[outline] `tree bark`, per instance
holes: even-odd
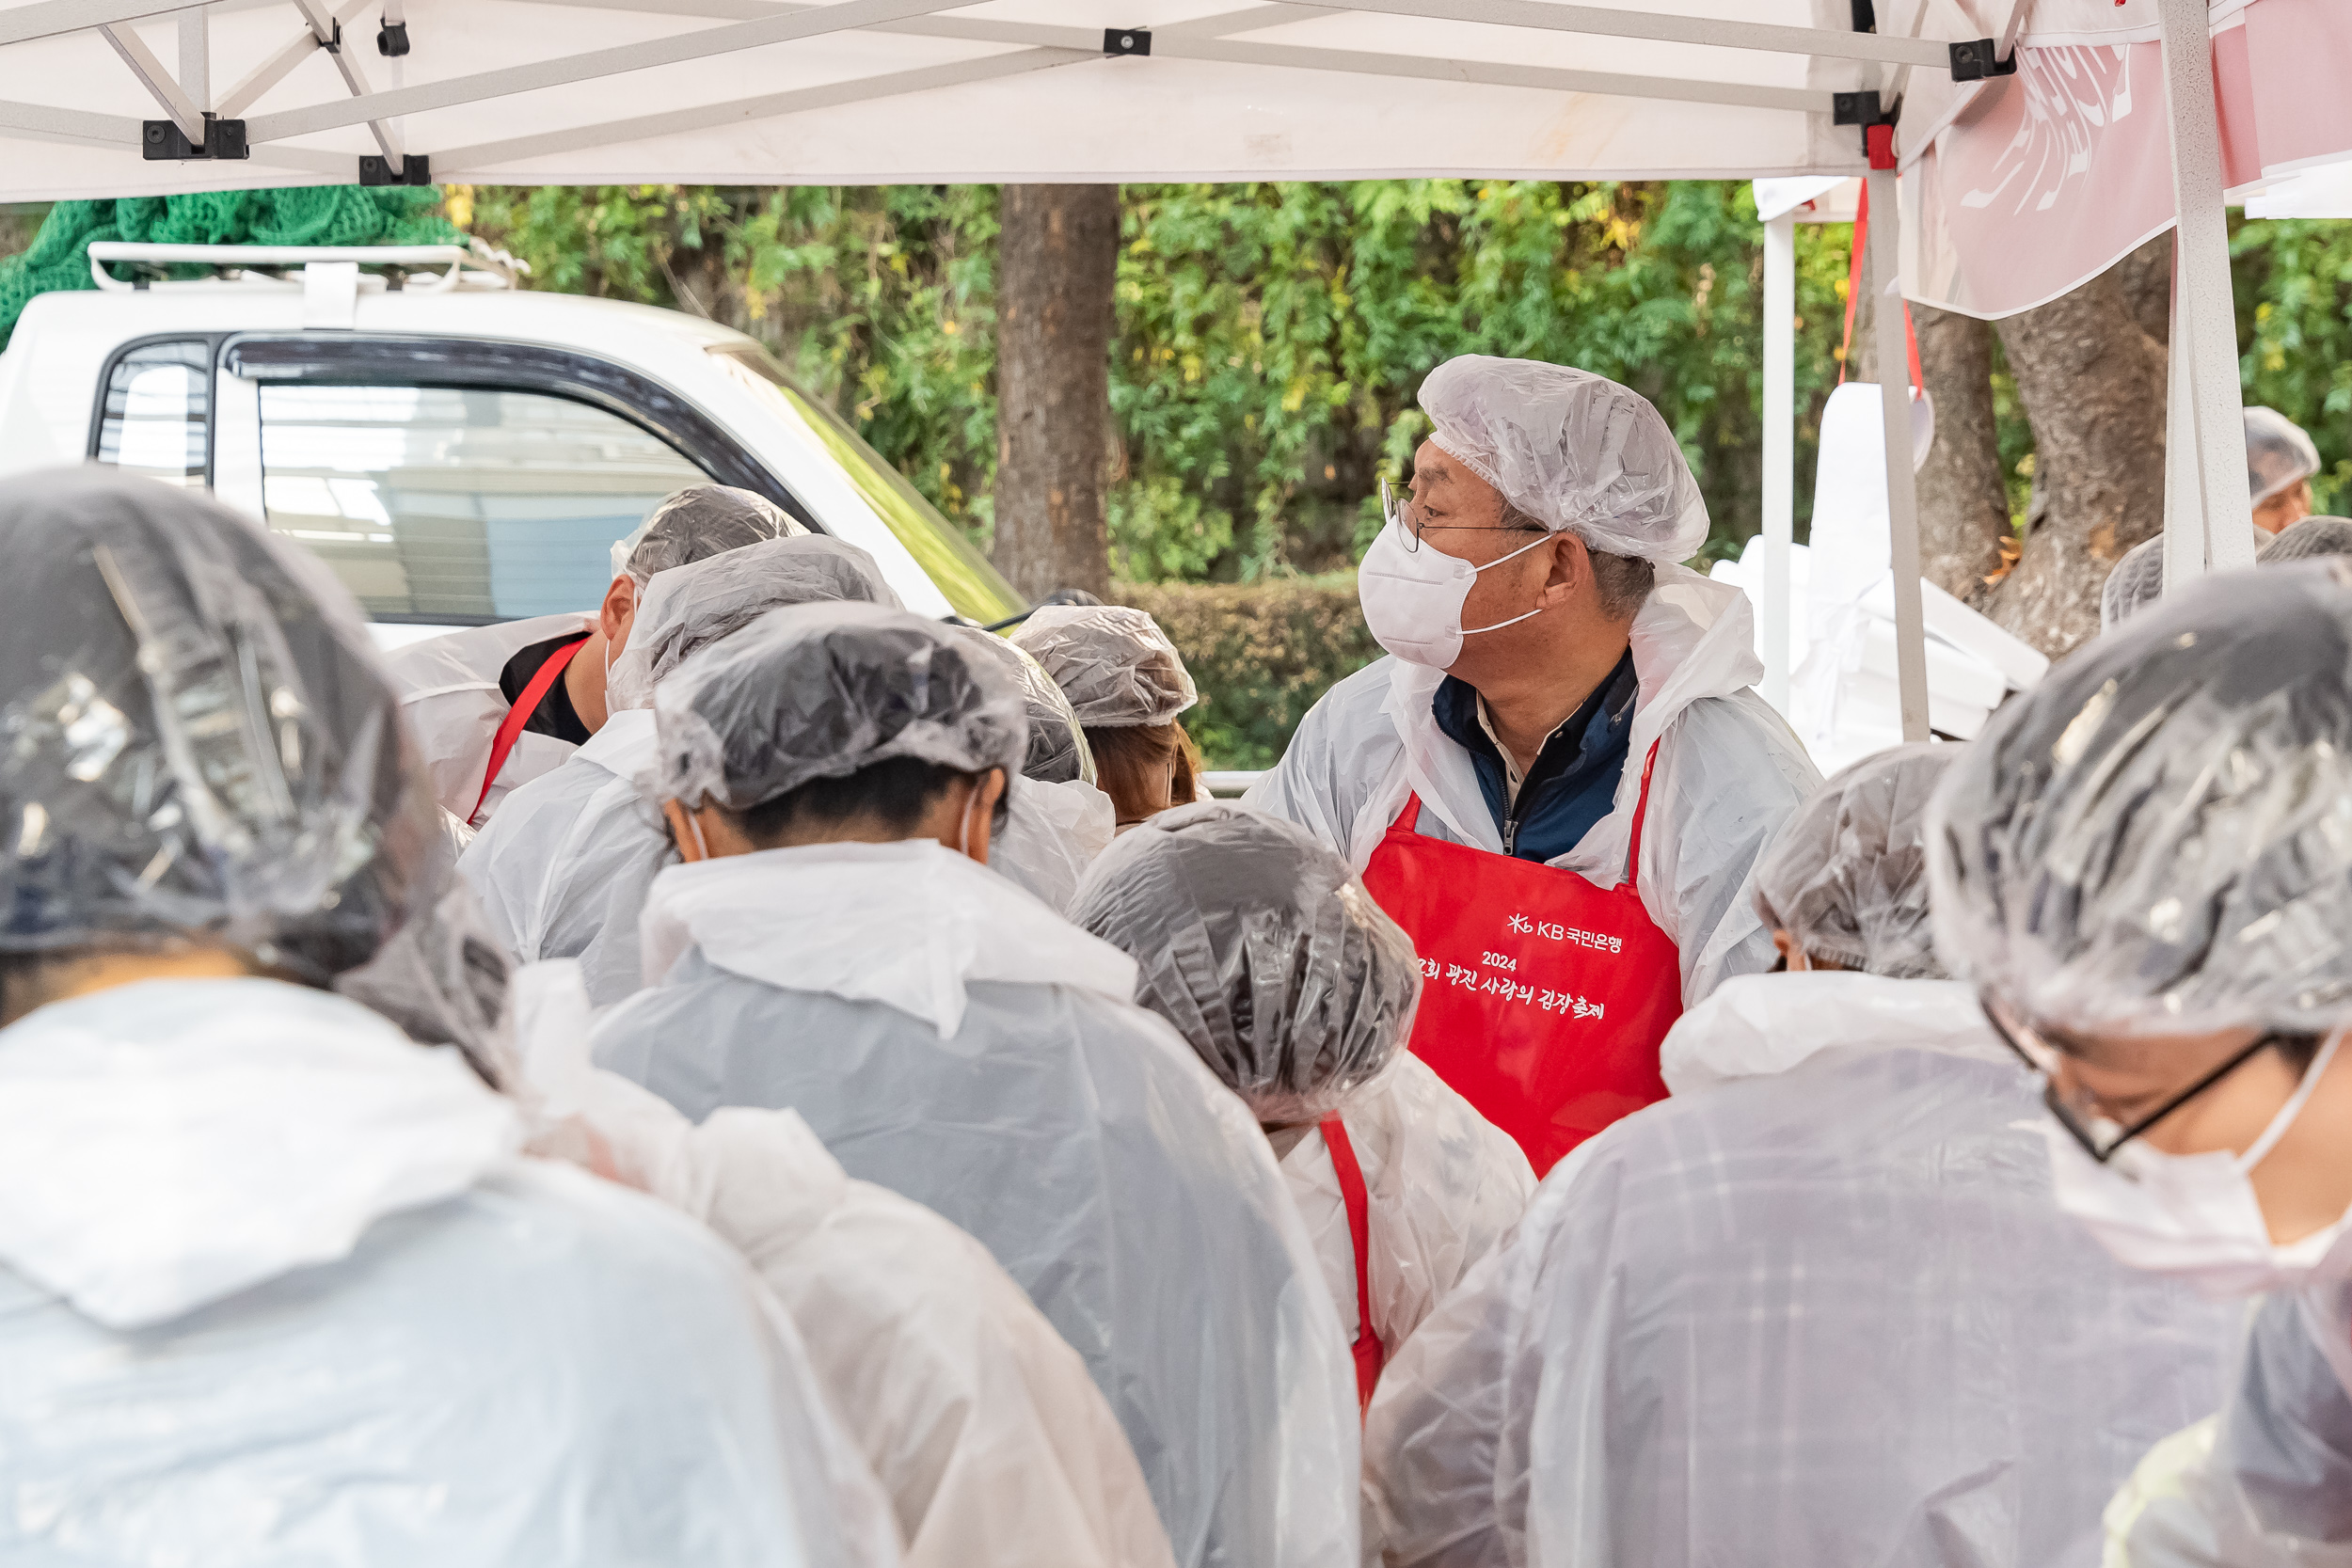
[[[1998,444],[1991,375],[1991,327],[1984,322],[1915,303],[1912,309],[1925,380],[1935,412],[1935,439],[1917,479],[1922,568],[1926,578],[1966,603],[1980,604],[1992,592],[1985,582],[2001,565],[2001,542],[2010,535],[2010,515]]]
[[[1002,187],[997,301],[998,462],[993,492],[995,564],[1031,602],[1065,587],[1104,594],[1109,589],[1104,471],[1110,436],[1108,372],[1120,225],[1119,186],[1046,184]]]
[[[2129,548],[2161,531],[2164,510],[2167,370],[2166,346],[2145,328],[2149,292],[2140,269],[2119,265],[2056,301],[1997,324],[2002,343],[2036,438],[2036,480],[2046,497],[2046,513],[2026,541],[2021,561],[1992,597],[1988,611],[1995,621],[2055,658],[2098,633],[2100,591],[2109,571]]]

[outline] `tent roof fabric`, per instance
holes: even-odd
[[[1300,179],[1420,175],[1690,178],[1852,174],[1862,166],[1860,132],[1832,123],[1832,93],[1949,74],[1948,44],[1978,25],[1996,37],[2012,0],[1879,0],[1880,34],[1854,35],[1849,0],[1650,0],[1610,7],[1541,0],[1354,0],[1342,5],[1207,0],[837,0],[815,6],[755,0],[249,0],[196,12],[178,0],[0,0],[0,199],[53,199],[355,180],[359,157],[423,155],[437,182],[849,182]],[[173,118],[201,133],[203,111],[244,121],[250,161],[143,161],[141,122]],[[383,9],[404,12],[410,53],[388,58],[375,40]],[[1106,57],[1111,34],[1149,34],[1149,57]]]

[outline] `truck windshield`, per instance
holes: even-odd
[[[863,499],[915,560],[959,614],[984,625],[1016,614],[1026,606],[984,556],[825,403],[803,392],[765,349],[739,343],[715,346],[708,352],[757,395],[789,412],[815,436],[858,489]]]

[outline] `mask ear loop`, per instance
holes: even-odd
[[[981,775],[969,791],[960,824],[959,851],[970,859],[969,833],[972,811],[981,793],[981,783],[987,775]]]
[[[691,830],[694,838],[700,859],[707,862],[711,859],[700,826],[698,810],[690,808],[686,813]]]
[[[2329,1065],[2343,1037],[2343,1030],[2331,1034],[2303,1075],[2294,1093],[2253,1144],[2237,1161],[2240,1174],[2249,1173],[2271,1151],[2294,1123]]]
[[[1548,531],[1544,535],[1519,549],[1473,569],[1473,575],[1523,555],[1544,544],[1550,542],[1554,535]],[[1467,636],[1502,628],[1522,622],[1543,612],[1542,606],[1518,616],[1477,628],[1464,628],[1460,635]]]

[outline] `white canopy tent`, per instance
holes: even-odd
[[[2192,214],[2184,245],[2192,352],[2175,359],[2194,396],[2173,398],[2193,436],[2174,445],[2181,579],[2233,561],[2227,535],[2247,512],[2242,484],[2218,483],[2225,404],[2232,479],[2239,463],[2210,27],[2252,33],[2248,19],[2276,9],[2293,28],[2333,30],[2337,0],[1876,0],[1874,32],[1856,31],[1868,0],[1649,0],[1637,8],[1530,0],[835,0],[819,6],[754,0],[0,0],[0,199],[35,200],[329,182],[853,182],[1338,179],[1429,175],[1637,179],[1868,176],[1874,196],[1872,287],[1892,292],[1901,256],[1916,293],[1933,262],[1997,302],[2002,246],[1950,214],[1974,214],[1971,152],[1999,113],[2073,77],[2074,52],[2161,34],[2179,210]],[[1905,732],[1925,736],[1928,711],[1906,393],[1898,379],[1883,393]],[[1788,354],[1786,275],[1774,268],[1767,356]],[[1915,105],[1867,158],[1865,122],[1903,99]],[[1902,363],[1900,311],[1878,312],[1883,364]],[[2333,136],[2296,122],[2297,157]],[[2062,215],[2086,223],[2102,204],[2074,198]],[[1903,248],[1924,214],[1931,243]],[[1915,168],[1897,199],[1897,154]],[[2056,13],[2068,32],[2025,25]]]

